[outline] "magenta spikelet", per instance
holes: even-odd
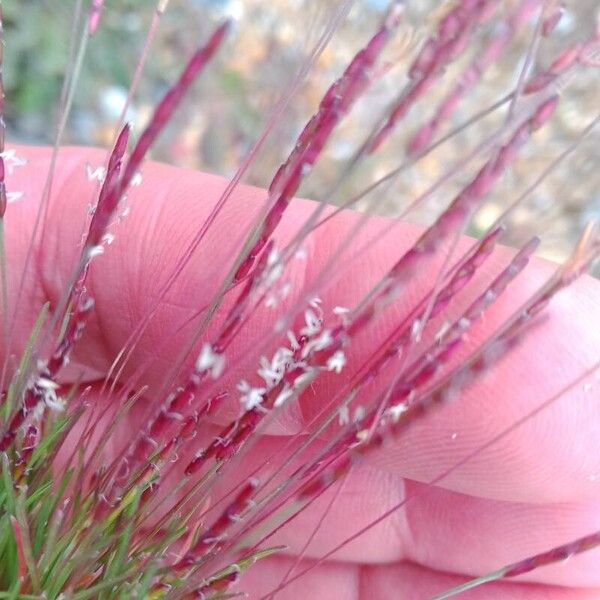
[[[104,0],[92,0],[89,12],[88,19],[88,29],[89,35],[93,36],[96,32],[100,24],[101,20],[102,13],[104,9]]]
[[[480,2],[462,1],[441,20],[437,30],[437,36],[428,39],[409,68],[409,74],[411,82],[392,106],[386,121],[370,140],[367,150],[370,153],[374,153],[389,136],[398,122],[404,118],[415,103],[427,93],[444,67],[461,55],[469,45],[473,29],[483,20],[489,17],[490,3]]]
[[[545,552],[534,556],[512,565],[503,569],[502,578],[506,578],[515,577],[532,571],[546,565],[566,560],[573,556],[600,546],[600,532],[596,532]]]
[[[399,4],[394,2],[381,27],[362,50],[356,54],[342,76],[325,93],[318,110],[305,126],[288,158],[278,169],[269,186],[269,194],[272,199],[272,206],[262,225],[259,237],[234,275],[234,283],[240,280],[248,273],[257,257],[263,250],[269,238],[280,221],[287,206],[298,189],[302,180],[316,162],[335,127],[366,88],[369,82],[370,71],[399,22],[400,13]]]

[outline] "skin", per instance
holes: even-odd
[[[259,562],[244,577],[242,588],[256,599],[270,591],[294,565],[300,571],[408,495],[417,495],[406,506],[279,593],[276,598],[369,599],[399,598],[421,600],[480,574],[600,529],[600,416],[596,381],[591,391],[581,385],[561,396],[552,406],[474,457],[433,487],[429,482],[556,393],[600,358],[600,284],[585,276],[555,299],[545,318],[512,353],[461,394],[460,400],[425,419],[380,453],[354,468],[339,490],[337,485],[270,541],[290,545],[288,555]],[[92,386],[91,399],[100,404],[111,401],[97,393],[113,359],[151,303],[175,263],[216,202],[227,182],[215,176],[148,163],[143,168],[143,185],[130,192],[131,213],[123,223],[112,227],[116,240],[93,264],[87,286],[97,305],[63,379],[67,382],[83,373]],[[149,399],[160,392],[174,355],[184,347],[191,328],[173,333],[179,324],[211,300],[218,279],[264,198],[262,189],[239,187],[182,273],[168,291],[125,368],[118,385],[142,374]],[[101,165],[106,154],[89,148],[61,149],[48,212],[29,268],[16,316],[13,352],[19,354],[43,301],[57,303],[78,255],[88,204],[93,201],[95,187],[86,178],[84,164]],[[348,378],[420,296],[435,270],[409,284],[403,294],[348,351],[349,362],[342,375],[327,375],[271,425],[215,490],[215,498],[303,430],[339,385],[339,376]],[[354,306],[419,235],[420,228],[400,222],[388,236],[389,221],[373,218],[353,238],[347,259],[319,289],[327,315],[334,305]],[[492,584],[461,596],[468,599],[577,600],[600,598],[600,551],[595,550],[563,564],[534,571],[516,582]],[[16,147],[29,164],[8,174],[8,191],[24,191],[22,199],[8,206],[6,221],[10,300],[13,307],[51,152],[46,148]],[[292,294],[278,310],[291,306],[302,287],[313,283],[360,216],[346,211],[304,242],[309,259],[292,261]],[[469,354],[553,272],[554,266],[537,259],[474,329],[457,359]],[[244,365],[244,357],[273,323],[273,312],[260,308],[227,356],[233,371],[226,381],[232,386],[255,362]],[[278,247],[288,241],[315,206],[309,201],[294,200],[276,233]],[[472,290],[503,267],[514,251],[500,247],[476,277]],[[207,439],[239,411],[235,397],[203,430]],[[141,424],[144,410],[135,410],[117,433],[126,441]],[[228,296],[205,335],[209,340],[233,299]],[[316,527],[317,533],[298,564],[294,555]],[[333,508],[321,524],[320,519],[333,498]],[[459,249],[467,249],[472,241],[460,239]],[[320,445],[336,430],[323,433]],[[429,268],[442,266],[436,256]],[[118,448],[109,446],[107,460]],[[176,469],[171,476],[174,482],[181,476]]]

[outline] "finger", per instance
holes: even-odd
[[[509,359],[500,361],[494,370],[464,393],[460,401],[417,427],[380,458],[381,464],[411,478],[427,481],[513,423],[540,401],[550,396],[596,360],[600,329],[589,325],[598,320],[600,285],[584,278],[556,300],[543,327],[536,329]],[[203,222],[226,183],[219,178],[154,164],[144,168],[144,185],[130,192],[131,216],[118,230],[115,244],[94,264],[88,286],[98,305],[87,335],[76,356],[85,364],[104,371],[149,307],[178,257]],[[458,491],[501,499],[528,501],[569,501],[600,497],[600,457],[596,451],[600,419],[594,394],[579,387],[554,406],[446,478],[442,484]],[[246,187],[238,189],[179,280],[170,288],[126,368],[125,377],[158,352],[143,380],[154,389],[159,388],[174,359],[189,338],[189,329],[174,335],[177,326],[212,298],[235,249],[239,249],[248,222],[259,212],[265,192]],[[43,247],[38,250],[42,286],[31,275],[28,286],[32,305],[46,294],[56,302],[76,256],[91,186],[84,173],[85,160],[98,165],[103,155],[91,150],[61,150],[61,175],[56,181]],[[392,236],[381,235],[389,223],[374,219],[352,239],[353,248],[364,249],[321,291],[326,311],[338,304],[351,306],[361,299],[414,240],[419,230],[412,226],[399,225]],[[303,286],[313,281],[359,218],[355,213],[344,213],[308,239],[309,261],[294,261],[289,276],[295,290],[287,301],[289,307]],[[488,337],[491,331],[543,282],[552,266],[536,260],[528,271],[470,335],[468,350]],[[422,294],[424,284],[416,282],[364,336],[348,349],[349,365],[342,378],[349,379],[362,360],[373,352],[386,334]],[[238,366],[273,324],[273,313],[261,307],[229,353],[231,383],[246,372]],[[340,384],[333,375],[319,381],[300,399],[301,418],[309,421]],[[308,201],[293,202],[279,229],[278,244],[285,244],[314,207]],[[18,258],[34,202],[23,202],[11,212],[24,228],[10,238],[10,249]],[[32,152],[29,172],[43,172],[48,160],[47,151]],[[10,184],[23,187],[33,200],[36,182],[25,177],[15,172]],[[496,271],[511,253],[501,249],[480,276]],[[292,417],[286,426],[289,431],[301,426]],[[218,316],[207,337],[218,328]]]

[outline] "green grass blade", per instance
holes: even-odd
[[[39,312],[22,355],[16,375],[9,387],[6,400],[4,407],[4,419],[8,420],[13,411],[16,397],[20,397],[23,391],[23,386],[29,371],[31,358],[33,354],[33,350],[38,340],[42,328],[47,319],[49,312],[50,303],[46,302],[42,307]]]

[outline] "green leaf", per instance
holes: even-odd
[[[9,459],[7,453],[2,453],[1,463],[2,461],[2,478],[5,495],[6,508],[9,514],[15,515],[16,499],[14,492],[14,486],[11,473],[11,468]]]
[[[31,357],[42,328],[48,316],[49,310],[49,302],[46,302],[42,307],[39,312],[24,350],[21,359],[16,375],[9,387],[6,400],[4,407],[4,416],[5,420],[9,419],[13,411],[14,399],[22,395],[25,378],[29,370]]]
[[[141,496],[139,489],[135,489],[127,505],[123,515],[124,520],[126,524],[117,540],[117,547],[107,568],[104,576],[109,579],[119,576],[127,565],[126,558],[131,538],[131,535],[135,525],[135,517]],[[107,592],[102,592],[99,596],[99,600],[108,600]]]
[[[41,592],[39,571],[37,565],[33,552],[31,543],[30,530],[25,506],[26,504],[26,492],[23,490],[16,500],[15,512],[17,522],[21,532],[23,554],[28,573],[28,577],[33,592],[37,594]]]

